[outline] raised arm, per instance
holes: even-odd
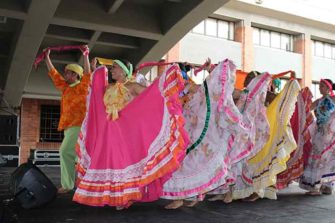
[[[141,94],[146,88],[147,87],[140,85],[142,84],[136,83],[129,83],[129,85],[127,87],[130,91],[133,96],[137,96]]]
[[[206,63],[205,61],[206,67],[204,68],[209,74],[212,70],[211,65],[211,59],[209,58],[207,58]]]
[[[49,72],[48,73],[48,74],[52,80],[55,86],[58,90],[63,91],[68,85],[65,81],[61,74],[56,70],[52,62],[51,63],[50,54],[50,49],[46,48],[48,49],[44,49],[44,52],[46,52],[45,61],[46,64]]]
[[[55,68],[52,62],[51,63],[50,54],[50,49],[47,48],[43,50],[46,54],[45,58],[45,62],[47,66],[48,70],[49,71],[54,70],[52,69],[56,69]]]
[[[90,74],[91,72],[91,68],[89,60],[89,49],[87,45],[83,45],[80,49],[83,54],[84,60],[84,74]]]

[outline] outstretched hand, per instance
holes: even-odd
[[[89,53],[89,49],[88,45],[82,45],[80,48],[80,49],[84,56],[88,55]]]
[[[49,57],[50,55],[50,49],[49,48],[45,48],[44,50],[43,48],[43,52],[44,52],[46,57]]]
[[[44,59],[46,64],[49,71],[53,69],[54,69],[54,67],[51,61],[49,55],[50,57],[50,50],[51,52],[50,48],[46,48],[42,51],[45,53],[45,57]]]
[[[209,72],[210,72],[211,66],[211,59],[209,58],[208,57],[205,63],[205,68],[204,69],[208,71]]]

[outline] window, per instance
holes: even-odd
[[[206,31],[206,35],[213,36],[217,36],[217,20],[209,18],[207,19],[206,20],[206,26],[205,24]]]
[[[312,45],[313,49],[314,56],[322,57],[326,58],[333,59],[335,60],[335,44],[328,43],[320,41],[314,40]]]
[[[257,28],[253,28],[253,43],[257,45],[260,45],[260,30]]]
[[[222,38],[229,39],[229,28],[230,30],[229,24],[228,22],[219,20],[218,23],[218,37]]]
[[[281,47],[279,47],[283,50],[289,51],[293,51],[290,49],[293,49],[293,43],[292,45],[293,39],[293,37],[289,35],[285,34],[281,34]]]
[[[211,18],[207,18],[207,19],[203,21],[193,28],[191,32],[199,34],[221,38],[231,40],[235,39],[234,38],[234,23],[232,22],[217,19]]]
[[[275,48],[279,48],[280,50],[281,46],[281,38],[280,33],[275,32],[271,32],[270,39],[271,37],[271,47]]]
[[[260,45],[265,46],[270,46],[270,32],[267,30],[261,30],[260,34],[261,36],[261,40],[260,38],[261,42],[260,40]]]
[[[259,45],[267,47],[279,49],[287,51],[293,51],[293,35],[272,31],[264,29],[256,28],[254,26],[253,31],[253,42],[255,45]]]
[[[319,41],[315,41],[315,46],[314,44],[315,50],[315,56],[318,56],[323,57],[324,55],[324,47],[323,43]]]
[[[228,39],[230,40],[234,40],[235,26],[234,22],[229,22],[229,35]]]
[[[195,33],[202,34],[206,33],[205,32],[205,22],[203,21],[201,22],[196,26],[194,27],[192,31]]]
[[[43,142],[61,142],[64,136],[62,132],[57,131],[59,121],[60,117],[60,106],[58,105],[41,105],[40,132],[40,141]]]
[[[332,48],[331,44],[326,44],[328,43],[324,44],[324,56],[327,58],[332,58]]]

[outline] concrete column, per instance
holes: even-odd
[[[21,104],[22,93],[28,80],[34,61],[36,55],[45,35],[49,25],[52,20],[53,16],[57,9],[60,2],[60,0],[31,0],[29,5],[28,16],[24,22],[18,38],[16,42],[15,50],[13,52],[13,56],[9,68],[5,89],[5,97],[11,106],[15,107]]]
[[[241,60],[242,70],[248,72],[252,71],[254,68],[254,56],[253,35],[253,28],[251,27],[251,23],[247,21],[242,21],[238,23],[237,22],[235,29],[235,39],[236,41],[241,43],[241,51],[242,49],[241,56]]]
[[[295,38],[294,45],[294,52],[302,54],[302,79],[300,83],[302,87],[310,87],[311,89],[312,83],[312,51],[311,46],[312,48],[312,43],[311,38],[309,34],[302,34]]]

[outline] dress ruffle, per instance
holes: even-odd
[[[91,86],[87,100],[88,107],[86,117],[82,126],[77,146],[77,151],[79,158],[79,162],[77,166],[79,180],[73,200],[83,204],[95,206],[128,206],[137,201],[152,201],[158,199],[162,194],[163,184],[170,178],[172,173],[179,168],[185,155],[189,140],[188,136],[184,129],[184,119],[182,115],[182,108],[178,96],[184,87],[184,83],[178,65],[172,65],[165,71],[163,75],[137,97],[124,107],[119,113],[119,118],[114,121],[107,119],[103,99],[107,77],[107,69],[103,67],[98,68],[93,74]]]

